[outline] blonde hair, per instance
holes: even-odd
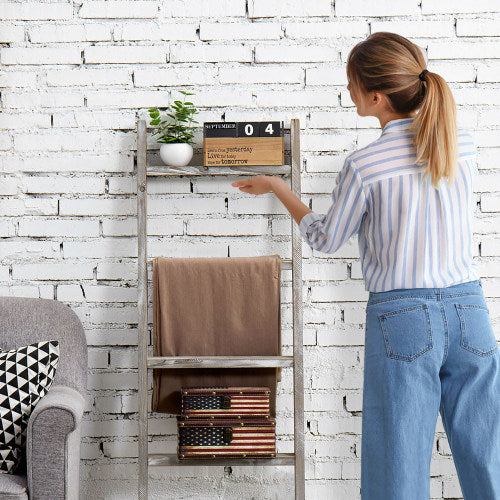
[[[442,177],[447,178],[450,185],[454,180],[458,155],[456,113],[456,105],[449,86],[440,75],[428,71],[419,77],[426,68],[426,62],[419,47],[400,35],[386,32],[379,32],[371,35],[354,47],[349,54],[347,64],[347,76],[355,88],[365,92],[380,91],[386,95],[392,111],[400,113],[408,113],[418,110],[410,130],[415,134],[413,139],[416,150],[416,164],[421,165],[427,164],[424,176],[431,175],[432,185],[436,187]]]

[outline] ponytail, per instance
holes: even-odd
[[[366,92],[379,91],[387,96],[391,110],[398,113],[408,113],[419,110],[410,129],[414,134],[414,143],[416,150],[416,165],[426,165],[424,177],[430,175],[433,187],[437,187],[441,178],[446,178],[450,184],[454,181],[458,155],[456,113],[456,105],[450,89],[443,78],[437,74],[425,70],[426,64],[424,57],[419,47],[400,35],[386,32],[379,32],[371,35],[352,49],[348,57],[347,66],[347,75],[350,82],[357,88]]]
[[[428,164],[424,176],[430,175],[432,184],[436,188],[441,177],[447,178],[450,185],[454,180],[458,154],[456,115],[456,105],[452,94],[448,86],[442,77],[435,73],[427,72],[424,77],[425,92],[420,109],[410,129],[415,132],[414,143],[417,154],[416,164]]]

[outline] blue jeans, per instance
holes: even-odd
[[[366,317],[362,426],[361,475],[361,496],[363,500],[428,500],[430,496],[430,468],[438,411],[440,412],[465,500],[500,500],[500,353],[491,324],[480,280],[442,288],[401,289],[369,294]]]

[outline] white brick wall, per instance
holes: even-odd
[[[412,39],[428,54],[429,68],[441,74],[451,85],[458,107],[458,123],[472,132],[479,147],[479,177],[476,184],[475,252],[497,336],[500,322],[500,190],[499,186],[500,122],[500,8],[496,0],[411,0],[406,2],[357,0],[256,0],[44,1],[25,2],[0,0],[0,94],[0,294],[55,298],[70,305],[84,324],[89,348],[89,386],[81,450],[81,498],[136,498],[137,406],[136,211],[134,166],[136,118],[148,118],[147,108],[169,104],[181,89],[196,92],[192,99],[200,110],[197,121],[234,120],[302,120],[303,200],[319,212],[327,210],[336,175],[348,153],[376,138],[380,132],[377,119],[358,117],[346,89],[345,62],[351,48],[371,32],[392,30]],[[355,237],[333,256],[314,252],[304,244],[304,258],[307,499],[360,498],[360,461],[365,293]],[[149,256],[235,256],[277,253],[289,258],[290,218],[273,196],[250,197],[230,187],[231,179],[191,179],[151,180],[149,184]],[[238,470],[163,468],[151,470],[150,498],[272,498],[282,500],[293,497],[292,472],[286,468]],[[431,465],[431,499],[462,497],[445,431],[438,419]],[[291,371],[284,370],[278,396],[278,450],[292,451],[292,418]],[[153,451],[175,451],[175,419],[155,414],[150,423]],[[287,353],[291,342],[290,272],[283,272],[283,337]],[[198,130],[195,162],[200,162],[201,134]]]

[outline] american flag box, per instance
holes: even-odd
[[[209,419],[226,418],[233,418],[237,419],[250,418],[270,418],[270,389],[266,387],[198,387],[194,388],[181,388],[181,416],[186,419],[195,418],[205,418]]]
[[[252,458],[272,458],[276,456],[275,419],[271,418],[265,419],[238,420],[232,419],[212,421],[205,419],[190,419],[186,420],[178,416],[178,446],[177,451],[179,459]]]

